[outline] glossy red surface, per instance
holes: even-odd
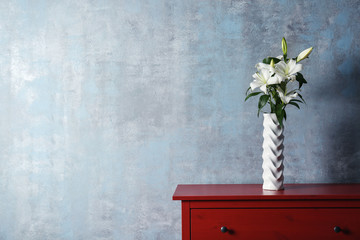
[[[282,239],[360,239],[360,184],[285,184],[285,190],[279,191],[264,191],[261,184],[205,184],[201,185],[178,185],[172,199],[182,201],[182,240],[251,239],[265,239],[269,240]],[[221,232],[221,226],[229,229],[225,233]],[[340,232],[333,231],[337,226]]]
[[[192,210],[191,219],[191,240],[243,239],[275,240],[280,239],[300,240],[309,239],[360,239],[360,224],[359,219],[360,213],[360,209],[311,209],[305,208],[290,209],[286,208],[282,209],[271,209],[196,209]],[[337,233],[333,230],[337,225],[342,231]],[[226,227],[228,231],[224,233],[221,231],[221,227]]]
[[[302,199],[360,199],[360,184],[285,184],[285,189],[280,191],[275,191],[263,190],[261,184],[199,184],[197,185],[178,185],[173,196],[173,200],[263,200],[268,200],[272,199],[277,200]]]

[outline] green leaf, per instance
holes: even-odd
[[[280,59],[273,57],[274,58],[270,58],[274,61],[274,64],[278,63],[279,61],[280,63]]]
[[[283,121],[285,113],[285,112],[286,111],[282,110],[277,114],[276,115],[278,120],[281,127],[283,127]]]
[[[246,91],[246,96],[251,88],[250,86]]]
[[[274,113],[275,111],[275,107],[274,103],[270,100],[269,102],[270,102],[271,113]]]
[[[283,108],[283,105],[281,104],[276,104],[275,112],[278,116],[280,114]]]
[[[276,106],[276,111],[275,113],[279,122],[280,126],[283,126],[283,119],[285,115],[286,114],[284,109],[283,108],[283,104],[279,104],[277,105]]]
[[[293,99],[289,101],[292,102],[298,102],[303,103],[303,101],[297,99]]]
[[[280,59],[273,57],[268,57],[263,59],[263,63],[268,64],[270,64],[271,60],[273,60],[275,65],[276,63],[280,62]]]
[[[260,97],[258,105],[258,109],[259,107],[260,109],[264,107],[269,99],[270,97],[269,95],[265,95],[265,94],[261,96]]]
[[[276,105],[281,105],[282,103],[282,101],[280,97],[279,96],[278,91],[275,95],[274,100],[275,98]]]
[[[300,97],[304,104],[306,104],[306,103],[301,94],[298,93],[299,98]]]
[[[249,98],[257,95],[263,92],[254,92],[252,93],[251,93],[248,95],[247,96],[245,99],[245,101]]]
[[[299,105],[295,102],[291,102],[291,101],[287,104],[290,104],[297,107],[299,109],[300,109]]]
[[[270,95],[265,95],[265,94],[261,96],[260,96],[258,104],[258,117],[259,115],[259,114],[261,110],[266,104],[268,101],[270,97]]]
[[[296,76],[296,80],[299,82],[299,90],[302,86],[302,85],[307,83],[307,82],[304,78],[302,74],[298,72]]]
[[[288,83],[284,82],[281,82],[280,85],[280,87],[283,91],[284,93],[286,90],[286,84]]]
[[[269,57],[268,58],[264,58],[263,61],[264,64],[270,64],[271,60]]]

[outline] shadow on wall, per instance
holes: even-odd
[[[340,183],[360,183],[360,123],[359,125],[360,115],[360,57],[356,57],[351,60],[346,60],[336,69],[340,70],[335,74],[336,78],[332,82],[336,85],[330,87],[335,90],[325,98],[331,102],[336,106],[332,106],[331,121],[325,126],[324,131],[326,141],[325,168],[331,182]]]

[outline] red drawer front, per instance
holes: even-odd
[[[360,209],[191,209],[191,240],[224,240],[245,239],[274,240],[283,239],[300,240],[309,239],[360,239]],[[220,231],[223,226],[228,230],[224,233]],[[334,232],[336,226],[340,228],[340,232]]]

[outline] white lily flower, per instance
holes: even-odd
[[[285,92],[279,87],[277,90],[277,91],[279,94],[280,99],[286,104],[288,104],[290,101],[298,96],[298,93],[294,91],[296,90],[290,91],[288,94],[285,90]]]
[[[271,69],[271,65],[260,62],[255,65],[255,66],[259,72],[260,71],[263,69],[264,69],[270,70]]]
[[[282,81],[276,75],[272,77],[272,75],[270,71],[268,69],[262,68],[260,71],[254,74],[253,75],[254,80],[250,83],[250,88],[251,86],[252,91],[257,88],[259,87],[261,91],[263,91],[266,95],[267,93],[267,89],[265,88],[269,85],[278,84]]]
[[[252,75],[253,79],[250,84],[250,88],[246,91],[245,101],[251,97],[256,96],[260,96],[258,106],[258,116],[264,105],[270,105],[271,112],[276,112],[280,125],[286,120],[285,106],[292,105],[300,109],[299,103],[303,102],[305,103],[300,93],[301,86],[307,82],[300,73],[303,65],[298,63],[309,56],[313,49],[312,47],[304,50],[295,58],[288,58],[287,53],[287,44],[285,38],[282,38],[282,42],[281,45],[283,54],[276,57],[276,58],[267,56],[262,62],[256,64],[257,72]],[[254,92],[258,87],[261,90]],[[294,99],[298,97],[300,99]]]
[[[311,48],[306,49],[299,54],[296,60],[296,62],[299,62],[304,59],[308,57],[312,51],[313,49],[313,47],[309,47]]]
[[[272,76],[275,72],[275,64],[271,65],[272,64],[267,64],[260,62],[254,66],[256,67],[258,71],[261,71],[263,69],[268,70]],[[273,59],[272,62],[273,64]]]
[[[295,78],[293,77],[291,77],[302,70],[302,64],[297,64],[295,60],[291,59],[286,63],[283,60],[275,64],[275,73],[281,76],[282,78],[292,80]]]

